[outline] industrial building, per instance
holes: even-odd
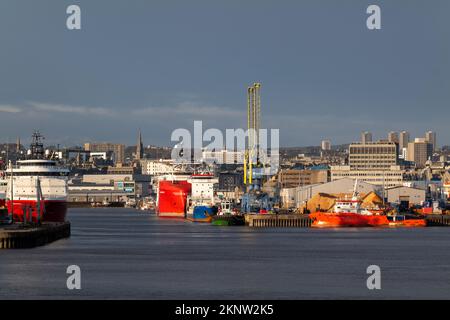
[[[244,186],[243,176],[243,172],[242,171],[238,172],[232,171],[224,171],[218,173],[218,180],[219,178],[218,186],[218,190],[223,191],[234,191],[236,187],[237,188],[242,189]]]
[[[313,169],[281,169],[278,174],[278,186],[281,188],[290,188],[300,186],[322,183],[325,183],[329,181],[328,173],[328,169],[321,169],[317,170]]]
[[[398,204],[404,208],[408,208],[414,205],[421,205],[425,201],[426,197],[426,191],[422,189],[404,186],[400,186],[396,187],[390,188],[385,191],[388,203]]]
[[[68,202],[102,202],[106,201],[113,202],[124,202],[130,198],[136,198],[148,196],[151,192],[151,176],[133,173],[129,174],[88,174],[84,175],[80,178],[75,178],[70,181],[68,187],[69,191]]]
[[[302,206],[313,197],[319,193],[334,194],[347,194],[351,195],[353,191],[355,183],[354,179],[346,178],[326,183],[292,188],[285,188],[280,190],[281,203],[282,202],[284,208],[298,208]],[[367,194],[373,192],[379,195],[382,195],[382,188],[378,186],[358,180],[356,191],[360,194]]]

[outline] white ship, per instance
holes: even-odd
[[[45,155],[39,132],[34,132],[31,147],[27,155],[28,160],[18,160],[16,166],[10,165],[6,171],[6,176],[5,178],[8,183],[6,193],[6,204],[8,211],[14,213],[14,221],[22,221],[25,212],[32,216],[33,221],[54,222],[62,222],[66,220],[68,188],[67,186],[69,170],[58,165],[57,161],[49,159]]]

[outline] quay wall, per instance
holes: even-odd
[[[22,228],[20,225],[16,225],[0,228],[0,249],[8,249],[31,248],[44,245],[64,238],[70,237],[71,227],[69,222],[65,222],[63,223],[46,223],[40,226],[34,227],[26,227]]]

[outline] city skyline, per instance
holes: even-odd
[[[427,140],[427,135],[432,133],[436,142],[438,134],[436,131],[428,130],[421,135],[411,136],[410,131],[405,130],[403,131],[390,131],[385,133],[385,135],[375,136],[369,131],[364,131],[359,133],[359,137],[357,137],[353,140],[342,143],[333,143],[332,138],[323,138],[315,144],[307,145],[299,145],[287,146],[281,145],[282,148],[299,147],[321,147],[324,151],[324,143],[329,144],[329,145],[326,149],[336,146],[346,145],[348,144],[362,142],[363,135],[367,134],[371,137],[367,142],[387,141],[391,141],[390,136],[393,134],[397,134],[398,141],[392,141],[398,144],[402,150],[402,134],[406,134],[407,141],[405,147],[406,148],[408,142],[414,142],[415,139],[423,139]],[[84,141],[78,144],[68,144],[66,145],[57,143],[55,144],[49,143],[49,145],[64,147],[72,147],[77,146],[82,147],[88,143],[116,143],[123,144],[127,147],[136,146],[136,143],[125,143],[113,141],[105,141],[93,139],[89,141]],[[0,144],[10,144],[26,146],[32,139],[28,137],[23,138],[19,136],[5,141],[0,140]],[[138,129],[136,133],[138,136],[138,141],[141,141],[141,148],[158,147],[172,147],[175,145],[161,145],[143,142],[146,138],[142,136],[142,130]],[[450,143],[442,143],[438,141],[435,146],[438,150],[441,147],[446,147],[450,146]],[[46,140],[46,138],[43,134],[43,139]],[[205,147],[208,143],[204,142]]]
[[[205,128],[245,128],[246,87],[255,81],[262,82],[262,126],[269,128],[280,128],[280,146],[319,145],[322,139],[329,137],[334,145],[357,141],[359,132],[367,129],[375,136],[385,136],[385,132],[408,130],[412,136],[420,136],[431,127],[441,138],[450,135],[448,124],[450,93],[448,53],[449,49],[446,11],[450,9],[449,2],[437,2],[432,7],[416,1],[406,8],[399,2],[377,1],[382,10],[383,28],[377,31],[368,31],[365,25],[367,2],[304,1],[300,3],[286,1],[283,6],[266,1],[242,3],[237,1],[209,4],[202,1],[180,2],[136,1],[131,4],[114,1],[107,1],[108,11],[104,11],[105,1],[77,1],[82,11],[82,30],[68,31],[65,26],[67,2],[2,1],[0,5],[0,35],[7,50],[1,50],[2,70],[0,77],[0,136],[2,141],[14,141],[18,135],[25,143],[34,128],[41,130],[50,144],[81,144],[87,141],[113,141],[118,143],[135,144],[137,128],[141,128],[144,140],[156,145],[171,146],[170,135],[175,128],[192,129],[194,120],[203,120]],[[249,39],[247,30],[257,30]]]

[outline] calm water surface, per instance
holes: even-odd
[[[131,209],[109,208],[90,209],[71,209],[68,216],[72,224],[72,237],[43,247],[33,249],[0,251],[0,299],[60,299],[73,298],[96,299],[332,299],[400,298],[415,299],[450,299],[450,228],[386,229],[342,229],[328,230],[306,229],[252,229],[245,227],[219,227],[182,221],[164,220]],[[382,290],[369,291],[366,286],[366,267],[373,264],[380,265],[382,272]],[[80,266],[82,273],[82,290],[69,291],[66,287],[66,267],[73,264]]]

